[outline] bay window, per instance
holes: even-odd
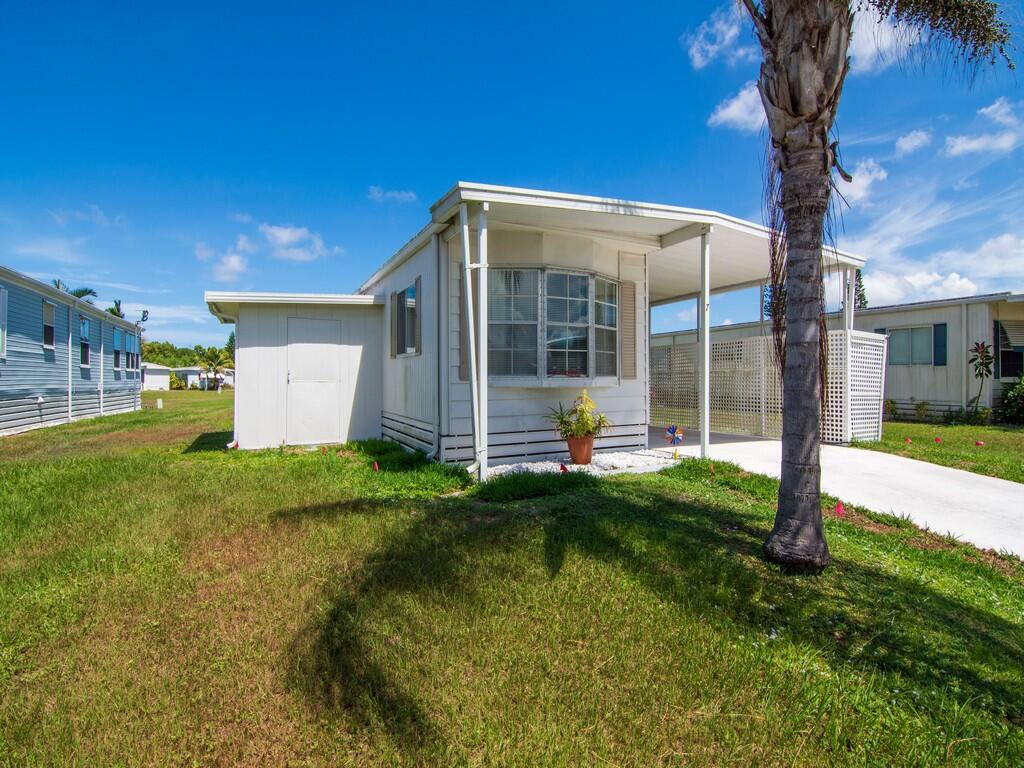
[[[560,378],[591,378],[597,376],[618,376],[619,286],[615,282],[587,274],[550,269],[507,269],[491,268],[488,273],[488,374],[495,377]]]

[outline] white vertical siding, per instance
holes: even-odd
[[[428,242],[395,270],[368,289],[367,293],[385,297],[383,333],[380,339],[383,371],[382,378],[382,412],[386,429],[385,434],[412,448],[427,452],[431,451],[439,417],[438,394],[439,357],[438,352],[438,265],[432,242]],[[392,295],[411,286],[420,279],[420,295],[416,299],[419,313],[421,348],[419,354],[391,356],[392,310]]]
[[[349,430],[341,439],[352,440],[381,437],[383,325],[382,306],[297,305],[242,305],[237,322],[236,347],[236,438],[241,448],[265,448],[285,444],[287,431],[288,317],[335,320],[341,322],[341,342],[338,353],[343,357],[342,375],[351,377],[352,396],[340,405],[348,416]]]

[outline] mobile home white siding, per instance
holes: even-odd
[[[434,241],[430,240],[400,266],[371,287],[366,293],[385,297],[382,315],[379,307],[377,312],[382,332],[378,338],[383,368],[380,417],[383,436],[429,454],[434,450],[438,412],[438,259]],[[420,293],[416,298],[419,324],[420,352],[391,355],[391,319],[395,294],[416,284],[419,280]]]
[[[873,331],[884,329],[887,335],[898,328],[931,327],[934,339],[935,326],[944,324],[946,328],[945,364],[937,364],[933,357],[932,364],[887,364],[884,396],[902,417],[914,417],[918,407],[926,409],[931,416],[937,416],[966,406],[967,402],[979,393],[978,384],[968,363],[968,348],[979,340],[992,344],[993,329],[991,305],[987,303],[961,303],[951,305],[916,308],[912,307],[861,311],[855,315],[855,326],[858,330]],[[993,389],[991,379],[981,389],[981,405],[991,405]]]
[[[633,282],[636,287],[635,325],[636,329],[636,378],[607,377],[588,382],[545,380],[542,385],[493,377],[488,378],[488,446],[491,462],[522,457],[565,454],[565,443],[553,430],[547,416],[560,402],[568,406],[584,386],[613,425],[594,445],[598,450],[647,447],[647,301],[645,256],[623,251],[613,242],[559,233],[490,229],[488,242],[489,268],[494,269],[510,266],[560,268],[590,272],[619,282]],[[444,316],[446,345],[444,366],[441,380],[446,407],[442,420],[442,460],[467,461],[472,454],[472,421],[469,383],[460,376],[462,269],[461,239],[457,236],[446,241],[447,255],[444,264],[448,309]],[[476,259],[476,232],[471,239],[472,257]],[[621,335],[620,331],[619,369],[621,373]]]
[[[337,322],[336,369],[340,371],[335,410],[330,412],[338,423],[330,425],[332,438],[321,442],[339,442],[380,437],[382,393],[382,307],[373,305],[359,306],[294,304],[242,305],[236,325],[236,368],[238,379],[243,385],[236,389],[235,408],[236,439],[240,448],[266,448],[304,440],[289,440],[289,346],[289,320],[322,320]]]

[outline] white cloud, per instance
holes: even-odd
[[[864,275],[865,290],[871,306],[880,306],[922,300],[933,300],[974,295],[978,292],[978,286],[971,280],[954,271],[947,274],[925,271],[902,274],[886,271],[866,271]]]
[[[985,152],[1007,152],[1016,147],[1021,137],[1014,131],[1005,131],[997,133],[989,133],[971,136],[951,136],[946,138],[945,153],[951,157],[955,157],[970,153]]]
[[[84,242],[84,238],[57,238],[39,238],[14,247],[15,254],[22,256],[68,265],[82,264],[85,260],[79,249]]]
[[[749,22],[745,11],[735,2],[729,2],[713,12],[710,18],[702,22],[695,33],[682,35],[679,43],[686,48],[693,69],[701,70],[720,57],[724,58],[731,67],[738,63],[755,61],[760,53],[754,45],[746,46],[737,44],[740,34]]]
[[[232,251],[228,251],[213,265],[213,274],[215,279],[220,282],[230,283],[235,282],[248,270],[248,262],[246,258],[237,252]]]
[[[685,307],[676,313],[676,319],[681,322],[686,323],[695,321],[697,318],[697,309],[695,305],[690,305],[692,306]]]
[[[245,212],[235,212],[230,215],[230,219],[237,223],[250,223],[252,220],[252,216]]]
[[[729,318],[726,318],[722,323],[723,326],[729,326],[734,324],[733,320]]]
[[[840,192],[849,204],[854,205],[867,202],[870,197],[873,183],[885,180],[888,175],[887,171],[872,158],[857,164],[852,175],[854,180],[850,183],[841,181]]]
[[[241,253],[252,253],[258,250],[258,246],[245,234],[239,234],[236,239],[235,250]]]
[[[74,221],[91,223],[100,227],[105,227],[111,224],[120,225],[124,224],[125,220],[124,214],[117,214],[111,220],[98,205],[91,204],[82,209],[69,210],[59,209],[46,211],[58,226],[63,227]]]
[[[904,156],[912,153],[930,144],[933,135],[928,131],[924,130],[914,130],[898,138],[896,142],[896,151],[898,156]]]
[[[95,288],[101,288],[132,293],[157,295],[172,293],[171,289],[165,288],[147,288],[135,284],[108,280],[100,275],[89,273],[64,273],[61,278],[67,283],[77,285],[84,285]],[[39,272],[27,272],[28,276],[48,283],[52,278],[51,274]]]
[[[270,246],[272,256],[279,259],[301,262],[306,262],[315,260],[326,254],[341,252],[339,247],[328,249],[325,245],[321,236],[305,227],[299,227],[288,225],[272,225],[264,223],[259,226],[259,230],[264,236]]]
[[[1015,128],[1019,126],[1020,122],[1013,109],[1009,101],[1004,97],[1000,97],[992,104],[979,110],[980,114],[1001,125]]]
[[[955,157],[971,153],[998,153],[1012,151],[1021,141],[1024,130],[1024,125],[1011,104],[1005,97],[1001,97],[992,104],[978,110],[978,114],[1006,129],[997,131],[970,135],[954,135],[946,138],[944,151],[947,156]]]
[[[208,324],[214,321],[213,317],[205,306],[201,306],[182,304],[158,305],[136,302],[122,302],[122,309],[128,317],[140,316],[143,310],[148,310],[150,314],[146,327],[160,327],[168,325],[185,323],[192,325],[199,325]]]
[[[712,127],[724,126],[744,132],[756,133],[765,125],[765,114],[756,83],[752,81],[744,86],[738,94],[718,104],[707,121],[708,125]]]
[[[851,61],[851,73],[856,74],[869,74],[879,72],[886,69],[898,60],[898,52],[902,40],[910,38],[908,33],[898,28],[888,19],[883,19],[873,10],[865,8],[855,14],[849,53]],[[911,47],[909,41],[905,47]]]
[[[417,194],[411,190],[394,190],[386,189],[375,185],[368,188],[368,199],[372,200],[379,203],[384,202],[413,203],[417,201]]]
[[[197,260],[202,261],[206,261],[214,256],[214,250],[204,242],[199,241],[195,243],[194,250],[194,254]]]
[[[972,277],[1004,284],[1011,283],[1014,290],[1024,287],[1024,237],[1014,233],[1005,233],[986,240],[975,250],[952,249],[937,253],[932,259],[938,269],[956,269],[969,272]]]

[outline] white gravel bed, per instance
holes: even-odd
[[[656,471],[677,463],[670,454],[652,450],[595,453],[591,465],[572,465],[566,455],[564,465],[568,471],[598,475],[628,472]],[[563,461],[555,460],[537,460],[495,465],[490,468],[490,476],[498,476],[515,472],[550,473],[560,473]]]

